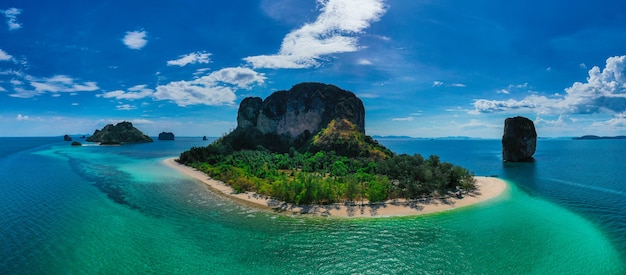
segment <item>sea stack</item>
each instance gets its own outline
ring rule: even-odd
[[[161,132],[158,136],[158,140],[175,140],[175,137],[173,133],[171,132]]]
[[[536,150],[537,138],[537,134],[533,122],[527,118],[519,116],[512,118],[506,118],[504,126],[504,132],[502,140],[502,149],[503,161],[508,162],[524,162],[533,161],[533,156]]]

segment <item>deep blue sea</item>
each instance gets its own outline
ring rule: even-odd
[[[60,137],[45,138],[0,138],[0,274],[402,274],[626,274],[626,140],[592,140],[539,139],[535,162],[510,164],[501,162],[500,140],[447,140],[379,139],[381,143],[397,153],[439,155],[441,160],[464,166],[478,175],[496,175],[510,183],[503,196],[480,204],[452,211],[422,216],[366,219],[332,219],[277,215],[242,206],[214,194],[202,183],[180,174],[161,162],[191,147],[209,144],[199,138],[179,138],[175,141],[157,141],[147,144],[72,147]]]

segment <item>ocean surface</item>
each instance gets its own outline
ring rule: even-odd
[[[534,163],[501,163],[500,140],[439,140],[383,139],[378,140],[396,153],[439,155],[441,160],[461,165],[480,175],[496,175],[510,183],[502,197],[458,210],[422,216],[366,219],[335,219],[286,216],[260,211],[239,205],[214,194],[202,183],[180,174],[161,162],[191,147],[209,144],[199,138],[179,138],[175,141],[157,141],[147,144],[72,147],[60,137],[46,138],[0,138],[0,274],[376,274],[625,274],[626,268],[626,140],[584,140],[540,139]]]

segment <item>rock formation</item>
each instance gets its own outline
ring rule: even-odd
[[[64,141],[72,141],[72,139],[69,135],[65,134],[67,135],[64,135]]]
[[[293,86],[290,90],[276,91],[264,100],[258,97],[245,98],[241,103],[238,111],[237,128],[223,138],[221,142],[228,143],[234,150],[247,149],[256,149],[259,145],[275,152],[287,152],[291,146],[300,151],[305,151],[310,149],[319,150],[340,148],[333,143],[336,139],[329,141],[329,137],[336,137],[349,138],[361,145],[352,144],[354,148],[348,150],[352,154],[366,147],[365,144],[381,147],[370,137],[365,138],[365,111],[363,103],[354,93],[343,90],[333,85],[318,83],[303,83]],[[332,128],[324,134],[323,142],[319,141],[313,146],[314,137],[328,127]],[[336,134],[332,131],[347,131],[351,133]]]
[[[111,124],[106,125],[102,130],[95,130],[92,136],[91,136],[85,140],[91,142],[100,142],[101,145],[111,145],[129,143],[138,143],[153,142],[152,138],[149,137],[133,126],[131,122],[121,122],[115,125]]]
[[[80,142],[74,141],[71,143],[71,146],[82,146],[82,144]]]
[[[507,162],[514,162],[533,161],[532,157],[536,151],[537,135],[533,122],[529,119],[524,117],[519,116],[512,118],[507,118],[505,121],[503,138],[502,139],[502,150],[503,160]]]
[[[171,132],[161,132],[158,136],[158,140],[175,140],[175,137],[173,133]]]

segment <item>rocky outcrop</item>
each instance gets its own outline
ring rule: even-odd
[[[64,135],[64,141],[72,141],[72,138],[68,135]]]
[[[512,118],[507,118],[505,121],[503,138],[502,139],[502,152],[503,160],[507,162],[516,162],[533,161],[533,156],[536,150],[537,138],[537,134],[533,123],[530,119],[519,116]]]
[[[71,146],[81,146],[83,145],[79,142],[75,141],[71,143]]]
[[[175,137],[173,133],[171,132],[161,132],[158,136],[158,140],[175,140]]]
[[[260,145],[274,152],[287,152],[291,146],[303,152],[309,149],[315,136],[334,122],[338,125],[350,125],[349,130],[365,137],[365,110],[362,101],[353,93],[339,88],[333,85],[318,83],[303,83],[293,86],[290,90],[276,91],[264,100],[258,97],[245,98],[241,103],[238,111],[237,128],[223,138],[222,142],[228,143],[234,150],[245,149],[255,149]],[[373,141],[369,137],[368,142]]]
[[[153,142],[152,138],[144,134],[139,130],[133,126],[131,122],[121,122],[115,125],[111,124],[106,125],[102,130],[95,130],[92,136],[86,139],[86,141],[91,142],[100,142],[101,145],[112,145],[128,143],[138,143]]]

